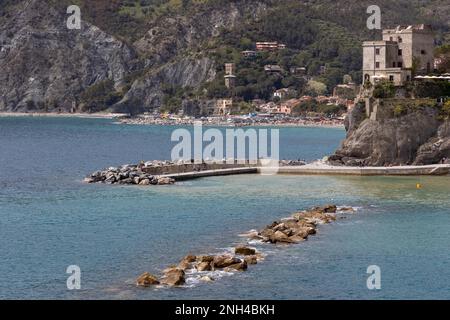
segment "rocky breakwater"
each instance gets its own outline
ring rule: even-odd
[[[290,217],[276,221],[259,231],[254,230],[240,236],[247,238],[248,243],[239,245],[233,248],[233,252],[223,253],[215,255],[187,255],[176,265],[171,266],[164,270],[160,278],[147,272],[138,277],[135,284],[140,287],[149,287],[159,285],[163,285],[171,287],[183,285],[187,283],[187,277],[195,278],[203,282],[214,282],[215,272],[220,271],[228,273],[245,272],[253,265],[264,259],[265,255],[254,248],[250,247],[249,243],[256,241],[262,244],[289,245],[296,244],[306,240],[310,236],[316,234],[318,226],[322,224],[327,224],[336,220],[338,214],[355,213],[354,209],[350,207],[338,207],[335,205],[328,205],[320,207],[315,207],[309,210],[301,211],[294,214]]]
[[[153,174],[152,171],[156,171],[157,169],[165,166],[174,165],[173,163],[165,161],[153,161],[151,162],[141,163],[137,165],[125,165],[118,167],[111,167],[107,169],[94,172],[83,180],[87,183],[101,183],[110,184],[133,185],[139,185],[143,186],[154,185],[166,185],[175,183],[174,179],[169,178]]]
[[[156,285],[175,286],[180,286],[186,284],[186,275],[197,273],[200,281],[211,282],[215,280],[209,273],[214,271],[235,272],[245,272],[250,264],[256,264],[258,260],[264,258],[255,249],[244,246],[239,246],[234,249],[235,255],[230,254],[208,255],[188,255],[181,260],[178,265],[170,266],[164,270],[160,278],[147,272],[138,277],[135,284],[140,287],[148,287]]]

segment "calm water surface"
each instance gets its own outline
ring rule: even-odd
[[[268,177],[252,175],[206,178],[182,183],[175,186],[146,188],[91,185],[80,183],[85,175],[100,168],[151,159],[166,159],[170,157],[172,127],[119,126],[109,120],[49,118],[0,118],[0,298],[117,299],[328,299],[373,299],[402,298],[413,299],[450,299],[450,206],[448,177],[366,177],[280,176]],[[157,273],[190,252],[201,254],[225,251],[240,241],[238,234],[253,228],[260,228],[299,209],[329,202],[359,207],[358,213],[319,229],[319,234],[303,244],[287,247],[260,246],[260,250],[268,253],[267,259],[248,272],[218,279],[214,284],[190,283],[189,288],[137,290],[133,284],[135,277],[145,271]],[[306,128],[285,128],[280,131],[282,158],[319,159],[335,150],[346,133],[340,129]],[[82,269],[82,291],[72,292],[66,289],[66,267],[75,264]],[[382,271],[382,291],[369,291],[366,286],[366,270],[369,265],[379,265]],[[415,190],[418,182],[423,184],[423,190]]]

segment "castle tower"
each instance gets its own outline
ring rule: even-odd
[[[397,86],[403,86],[405,82],[410,81],[415,74],[426,74],[432,72],[434,68],[434,34],[430,26],[422,25],[415,26],[399,26],[394,29],[383,30],[383,41],[367,41],[363,43],[363,76],[364,82],[369,81],[373,83],[380,80],[387,80],[392,82]]]
[[[235,68],[235,64],[233,63],[226,63],[225,66],[225,75],[234,75]]]
[[[235,64],[233,63],[226,63],[225,66],[225,86],[230,90],[234,89],[236,80],[236,76],[234,75],[235,69]]]

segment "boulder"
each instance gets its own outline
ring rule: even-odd
[[[258,259],[256,255],[249,255],[251,256],[246,256],[244,259],[244,260],[248,265],[252,265],[257,264]]]
[[[336,213],[337,211],[337,206],[335,205],[326,205],[326,206],[315,208],[319,210],[318,211],[325,213]]]
[[[128,179],[124,179],[118,182],[121,184],[132,184],[133,182],[134,181],[130,178],[126,178]]]
[[[247,262],[244,260],[240,262],[235,264],[229,265],[226,269],[225,267],[225,271],[229,272],[230,271],[246,271],[248,267]]]
[[[212,269],[211,262],[200,262],[196,265],[196,269],[199,271],[211,271]]]
[[[163,279],[162,278],[161,283],[171,286],[176,286],[183,285],[185,282],[185,273],[183,270],[176,268],[172,268],[170,269],[165,271],[165,275]]]
[[[160,185],[170,185],[175,183],[175,180],[171,178],[165,177],[161,177],[157,179],[157,184]]]
[[[184,257],[182,261],[186,261],[190,263],[195,262],[197,259],[198,258],[194,255],[188,255]]]
[[[263,237],[264,240],[267,241],[273,236],[275,232],[271,229],[267,227],[267,228],[261,231],[260,236]]]
[[[213,282],[214,280],[212,277],[208,276],[204,276],[200,278],[200,281],[207,282]]]
[[[196,256],[191,255],[187,255],[187,256],[183,258],[180,262],[178,266],[178,268],[184,270],[191,269],[191,264],[196,261]]]
[[[95,181],[95,179],[90,177],[88,177],[84,179],[84,182],[87,183],[94,183]]]
[[[214,257],[213,264],[214,268],[222,269],[241,262],[241,260],[235,257],[230,256],[226,255],[221,255],[223,256],[218,256]]]
[[[257,252],[256,251],[255,249],[243,246],[239,246],[235,248],[235,254],[240,255],[253,255]]]
[[[204,256],[198,256],[197,260],[200,262],[213,262],[214,258],[214,256],[206,255],[202,255]]]
[[[136,285],[139,286],[144,287],[148,287],[152,285],[156,285],[160,284],[156,277],[147,272],[145,274],[144,272],[141,276],[140,275],[136,281]]]
[[[140,185],[141,185],[145,186],[150,185],[150,180],[148,179],[144,179],[140,181],[139,184]]]
[[[279,243],[277,242],[284,243],[293,243],[293,241],[284,233],[280,231],[276,231],[270,238],[270,242],[275,243]]]

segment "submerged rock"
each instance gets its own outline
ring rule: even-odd
[[[243,246],[239,246],[235,248],[235,254],[240,255],[253,255],[257,252],[256,251],[255,249]]]
[[[212,277],[208,276],[204,276],[200,278],[200,281],[207,282],[211,282],[215,281]]]

